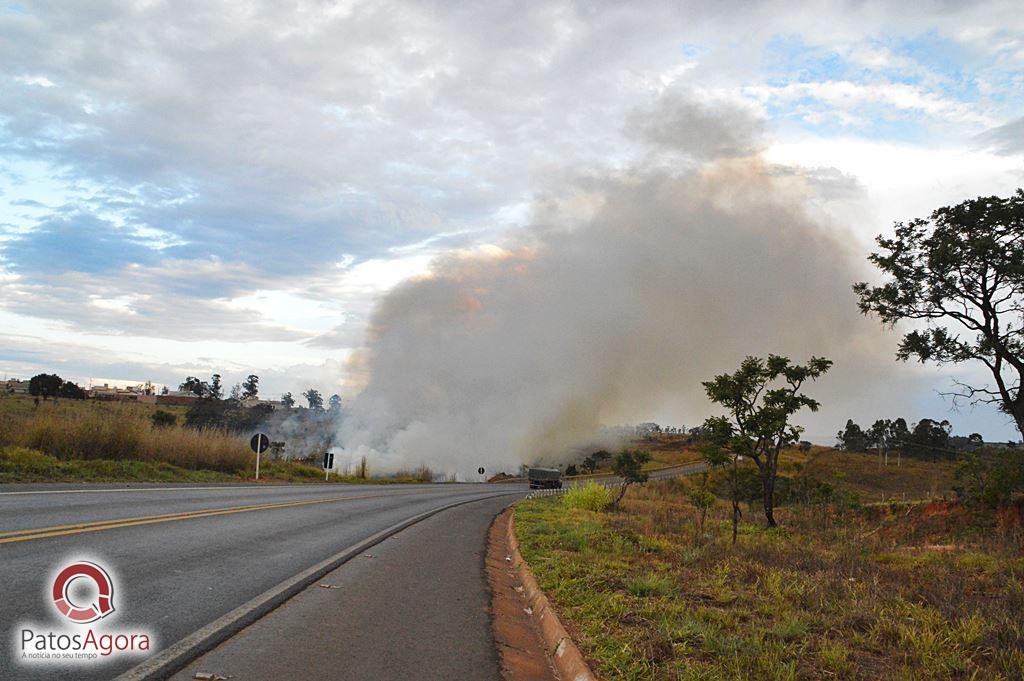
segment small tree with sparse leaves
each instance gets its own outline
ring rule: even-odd
[[[622,479],[618,496],[612,504],[614,508],[618,507],[619,503],[624,496],[629,486],[634,483],[643,484],[648,480],[648,474],[642,470],[643,465],[650,461],[651,457],[648,452],[640,450],[624,450],[615,457],[612,468],[613,472]]]
[[[788,358],[770,354],[767,359],[748,356],[735,373],[718,375],[703,384],[710,399],[726,408],[730,414],[726,417],[734,431],[729,447],[735,453],[750,457],[758,467],[762,484],[764,513],[769,528],[777,525],[774,515],[775,493],[779,456],[782,448],[796,443],[803,429],[790,424],[789,419],[804,407],[815,412],[819,407],[819,402],[800,392],[806,381],[813,381],[829,370],[833,363],[827,359],[814,357],[805,365],[796,365]]]

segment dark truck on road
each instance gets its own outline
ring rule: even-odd
[[[547,468],[529,468],[528,475],[529,486],[531,489],[550,488],[562,488],[562,475],[560,470]]]

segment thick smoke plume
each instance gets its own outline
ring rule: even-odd
[[[670,411],[691,426],[711,412],[699,382],[735,366],[745,355],[778,352],[802,361],[814,354],[836,359],[837,368],[814,393],[822,398],[855,388],[875,356],[891,366],[889,348],[874,349],[878,328],[858,317],[849,285],[864,276],[847,234],[812,217],[806,205],[813,192],[804,173],[768,167],[757,157],[725,153],[697,167],[709,146],[702,143],[698,153],[674,161],[691,164],[688,171],[669,170],[666,155],[679,151],[656,147],[638,169],[577,177],[556,195],[537,202],[531,227],[513,234],[505,243],[450,254],[435,261],[429,275],[402,284],[380,301],[365,346],[351,368],[365,379],[365,387],[352,404],[339,437],[349,454],[367,455],[375,472],[425,465],[466,476],[482,465],[489,471],[514,470],[523,462],[563,460],[572,448],[591,440],[601,427]],[[667,125],[687,125],[675,114],[662,126],[631,121],[632,127],[672,141]],[[718,147],[744,150],[757,145],[722,135],[712,141]],[[703,110],[698,121],[706,127],[712,118]]]

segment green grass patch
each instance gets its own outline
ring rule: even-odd
[[[727,507],[714,508],[704,530],[710,537],[697,537],[684,483],[665,481],[630,489],[619,511],[596,511],[548,496],[516,504],[516,530],[524,556],[601,679],[717,679],[1024,679],[1024,567],[1019,546],[997,535],[992,517],[986,523],[939,502],[902,504],[899,509],[827,510],[789,507],[776,511],[784,526],[766,531],[755,511],[745,512],[737,546],[731,546]]]
[[[584,485],[570,488],[562,496],[563,503],[567,508],[582,509],[592,511],[603,511],[610,507],[614,500],[614,493],[608,488],[595,482],[589,482]]]
[[[184,469],[167,463],[130,460],[107,460],[99,459],[63,461],[34,450],[18,447],[0,448],[0,483],[63,482],[225,482],[239,481],[238,477],[217,471]]]

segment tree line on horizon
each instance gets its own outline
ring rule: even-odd
[[[900,417],[895,419],[878,419],[869,428],[864,428],[849,418],[845,427],[836,434],[837,449],[853,452],[877,451],[887,464],[889,452],[919,458],[954,460],[961,452],[977,450],[985,445],[984,437],[976,432],[966,436],[952,434],[952,426],[948,420],[939,421],[925,417],[910,427],[905,419]],[[1010,442],[1005,446],[1014,447],[1015,443]]]
[[[222,380],[220,373],[213,373],[209,381],[204,381],[194,376],[188,376],[179,386],[179,390],[194,393],[199,399],[189,407],[185,417],[185,425],[194,428],[222,428],[228,430],[242,432],[254,430],[275,412],[275,406],[264,401],[250,406],[244,405],[245,401],[259,399],[259,375],[251,374],[243,381],[233,386],[226,398],[224,394]],[[338,417],[342,410],[342,398],[336,394],[330,396],[326,410],[322,394],[313,387],[301,393],[308,405],[305,409],[314,414],[323,413]],[[296,409],[296,402],[291,392],[285,392],[280,399],[281,405],[286,410]]]

